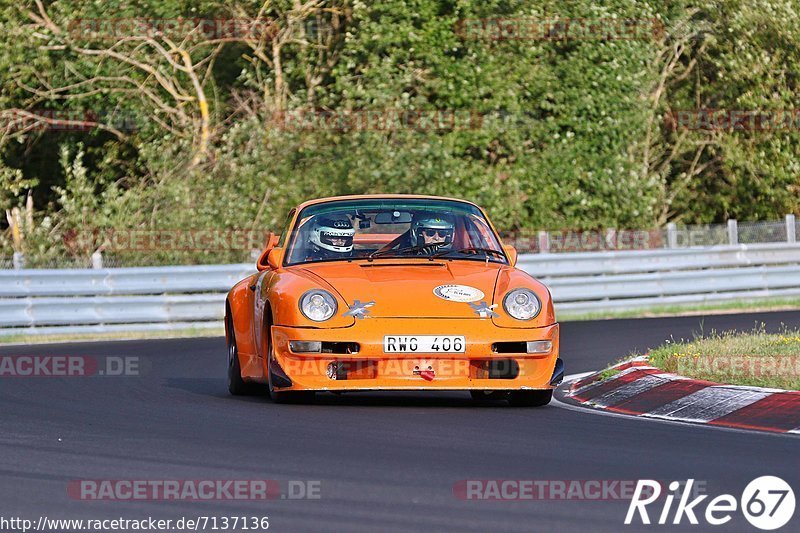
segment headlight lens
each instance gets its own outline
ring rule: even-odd
[[[503,301],[504,308],[509,315],[518,320],[530,320],[536,317],[539,313],[541,309],[541,304],[536,294],[532,291],[528,289],[515,289],[507,293]]]
[[[305,293],[301,298],[299,304],[300,309],[304,316],[309,319],[316,322],[320,322],[328,320],[336,313],[337,307],[336,299],[327,291],[320,289],[314,289]]]

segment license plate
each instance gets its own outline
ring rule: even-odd
[[[384,353],[464,353],[466,347],[465,336],[444,336],[422,335],[413,336],[409,335],[388,335],[384,337]]]

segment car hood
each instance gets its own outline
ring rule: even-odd
[[[482,318],[476,308],[484,304],[491,306],[497,277],[503,265],[469,260],[447,261],[405,261],[377,260],[373,262],[344,263],[334,262],[309,264],[298,267],[328,284],[340,294],[355,313],[361,304],[375,303],[361,308],[366,310],[365,315],[373,317],[434,318]],[[433,292],[438,287],[442,287],[437,291],[442,297]]]

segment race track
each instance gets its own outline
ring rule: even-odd
[[[88,343],[0,348],[1,355],[139,356],[143,374],[137,377],[2,378],[0,386],[0,515],[32,518],[171,518],[206,516],[269,516],[270,531],[443,531],[621,531],[628,501],[464,501],[453,495],[454,483],[469,479],[606,480],[684,480],[689,477],[704,481],[708,493],[739,495],[750,479],[769,474],[781,476],[797,490],[800,486],[800,438],[619,418],[550,406],[539,409],[473,406],[467,394],[363,393],[344,396],[321,395],[312,406],[273,405],[266,397],[233,398],[225,391],[225,344],[223,338]],[[700,330],[751,329],[756,322],[765,322],[769,330],[800,323],[800,312],[565,323],[562,327],[562,355],[569,374],[598,369],[630,351],[643,350],[671,337],[687,337]],[[186,501],[81,501],[67,495],[68,482],[83,479],[263,479],[320,481],[321,499],[299,500],[190,502]],[[756,531],[739,515],[726,525],[685,527],[694,531]],[[797,515],[784,529],[798,531]]]

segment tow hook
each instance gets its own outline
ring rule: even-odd
[[[419,366],[415,366],[413,372],[414,375],[418,375],[424,379],[428,381],[432,381],[435,377],[435,372],[430,364],[427,369],[421,370]]]

